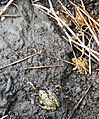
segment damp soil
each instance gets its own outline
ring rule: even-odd
[[[0,69],[0,117],[5,116],[3,115],[8,115],[7,119],[67,119],[73,111],[75,106],[84,94],[90,85],[93,85],[79,106],[74,113],[71,119],[99,119],[99,76],[96,71],[93,70],[91,75],[88,74],[86,75],[76,71],[73,71],[73,66],[64,62],[58,60],[59,57],[65,60],[70,60],[72,54],[72,50],[69,44],[64,41],[61,36],[58,26],[53,23],[53,20],[49,19],[49,17],[37,8],[32,6],[30,0],[16,0],[15,2],[18,6],[22,12],[23,16],[17,17],[16,18],[8,17],[4,20],[0,22],[0,67],[4,66],[11,63],[35,53],[41,51],[45,53],[45,55],[36,55],[24,61],[8,67]],[[49,110],[49,111],[42,109],[39,105],[39,99],[38,95],[34,93],[31,86],[26,82],[31,81],[38,90],[43,89],[48,89],[54,92],[60,102],[60,106],[55,110]],[[94,14],[98,17],[99,13],[99,1],[91,0],[86,2],[87,9],[90,11],[93,10]],[[46,64],[46,66],[53,65],[62,65],[62,67],[56,67],[40,69],[24,70],[27,68],[33,66],[41,66]],[[17,8],[13,5],[12,5],[7,9],[6,13],[13,14],[20,14]],[[43,1],[41,0],[39,4],[48,5],[47,1]],[[58,57],[57,60],[48,57],[48,55]],[[54,90],[59,84],[62,88],[58,90]],[[1,2],[1,6],[7,2],[2,0]],[[97,66],[93,63],[92,65],[93,69]],[[31,27],[26,23],[27,21],[31,26]],[[53,4],[57,4],[56,2]]]

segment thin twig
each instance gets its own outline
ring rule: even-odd
[[[34,27],[29,23],[25,20],[24,16],[21,11],[18,5],[13,3],[11,4],[14,5],[16,7],[24,21],[30,28],[34,29]]]
[[[95,34],[94,33],[90,26],[87,22],[82,14],[79,9],[79,7],[77,7],[79,13],[82,18],[89,29],[91,33],[93,36],[93,37],[96,41],[96,42],[98,45],[99,47],[99,41]]]
[[[16,64],[24,61],[34,56],[42,54],[40,53],[42,52],[38,52],[36,53],[35,53],[26,57],[22,59],[20,59],[16,61],[11,63],[4,66],[0,67],[0,70],[8,67]]]
[[[99,23],[92,18],[88,12],[77,5],[71,1],[69,2],[76,7],[79,7],[79,9],[82,13],[83,11],[84,16],[85,15],[90,19],[99,27]]]
[[[72,112],[68,118],[69,119],[71,119],[74,113],[81,103],[85,97],[88,93],[92,86],[91,84],[86,91],[77,104],[74,108]]]
[[[58,0],[59,4],[61,5],[64,10],[64,12],[67,16],[68,14],[68,18],[69,16],[71,20],[76,24],[78,24],[77,21],[70,11],[66,8],[60,0]]]
[[[94,59],[91,57],[89,58],[95,62],[95,63],[99,64],[99,62],[98,62]],[[81,53],[82,51],[77,45],[74,45]],[[85,54],[84,55],[88,57],[90,56],[85,52]]]
[[[4,7],[0,12],[0,15],[2,15],[7,9],[14,0],[10,0]]]
[[[63,67],[63,65],[52,65],[48,66],[36,66],[25,68],[23,69],[26,70],[37,69],[50,68],[59,67]]]
[[[13,14],[3,14],[5,15],[0,15],[0,17],[16,17],[14,18],[18,17],[20,17],[22,16],[17,14],[11,15]]]
[[[91,74],[91,61],[90,50],[89,51],[89,74]],[[91,38],[89,41],[89,50],[90,48],[91,42]]]
[[[85,7],[83,1],[83,0],[80,0],[82,5],[82,7],[85,11]]]
[[[52,4],[51,0],[48,0],[50,7],[51,12],[55,17],[57,21],[59,26],[62,28],[63,28],[63,27],[59,19],[58,18],[58,17],[55,12]]]
[[[32,86],[33,90],[36,90],[36,88],[32,82],[28,81],[27,84],[30,84]]]
[[[69,61],[56,57],[51,55],[45,54],[47,57],[58,60],[58,61],[62,61],[69,64],[75,65],[75,64]]]

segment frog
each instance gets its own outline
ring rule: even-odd
[[[37,92],[39,99],[39,106],[44,109],[47,110],[56,110],[57,108],[58,106],[59,108],[60,104],[57,97],[53,92],[53,91],[46,89],[39,89]],[[36,88],[33,83],[28,81],[27,83],[31,85],[33,89],[34,93],[36,90]],[[55,89],[56,89],[56,88],[55,87]]]
[[[55,94],[50,91],[51,90],[45,90],[47,91],[43,90],[39,90],[39,97],[40,107],[47,110],[56,110],[57,107],[59,107],[59,102]]]

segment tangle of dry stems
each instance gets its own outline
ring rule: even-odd
[[[98,37],[99,33],[99,25],[98,20],[95,20],[85,9],[85,7],[83,1],[81,0],[81,5],[77,3],[73,3],[71,0],[70,3],[74,6],[76,13],[76,18],[71,12],[71,11],[66,8],[60,0],[58,0],[58,2],[61,6],[62,10],[61,10],[65,15],[65,20],[60,14],[60,11],[55,11],[53,6],[51,0],[48,0],[48,1],[50,8],[48,8],[39,4],[33,4],[33,6],[37,7],[45,13],[49,15],[51,17],[56,20],[58,24],[61,28],[65,34],[67,38],[65,38],[70,44],[73,49],[73,45],[77,47],[78,49],[82,54],[80,57],[80,58],[84,59],[86,55],[86,59],[90,59],[88,60],[89,64],[89,72],[91,75],[91,62],[92,60],[99,64],[99,54],[98,50],[99,46],[99,41]],[[75,32],[75,30],[72,30],[69,25],[67,21],[71,21],[77,28],[78,26],[78,32]],[[94,44],[96,44],[97,50],[95,49],[94,48]],[[73,50],[74,57],[77,58],[75,53]],[[87,45],[85,44],[87,41]],[[58,12],[59,14],[57,14]],[[83,28],[84,26],[84,30]],[[71,36],[70,34],[71,32]],[[87,31],[89,32],[86,32]],[[89,35],[86,35],[87,34]],[[82,37],[79,37],[80,36]]]

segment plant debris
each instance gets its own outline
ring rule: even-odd
[[[55,11],[53,6],[51,0],[48,0],[50,8],[48,8],[44,6],[37,4],[32,4],[37,7],[56,20],[58,24],[65,34],[67,38],[66,39],[70,44],[72,48],[74,56],[75,58],[76,56],[76,54],[73,49],[73,46],[77,47],[78,50],[84,55],[88,57],[87,59],[89,58],[88,62],[89,66],[89,72],[91,75],[91,60],[99,62],[99,54],[98,50],[94,49],[94,43],[98,48],[99,44],[99,40],[98,38],[99,28],[98,30],[99,24],[95,18],[90,15],[92,13],[88,13],[85,8],[83,1],[81,0],[81,4],[79,4],[76,2],[69,1],[74,6],[76,13],[76,17],[73,15],[71,11],[66,8],[60,0],[58,0],[59,4],[60,4],[62,9],[58,10],[60,11]],[[74,63],[76,63],[78,62],[86,65],[82,68],[81,68],[82,66],[78,69],[82,72],[87,72],[87,67],[88,67],[85,60],[77,59],[77,62]],[[70,28],[70,23],[71,25],[75,24],[75,28],[73,29]],[[70,33],[66,32],[69,31]]]
[[[87,74],[88,70],[88,64],[86,59],[79,57],[75,58],[77,57],[73,58],[72,57],[72,61],[75,65],[76,66],[72,69],[74,70],[78,69],[81,73],[83,73]]]

